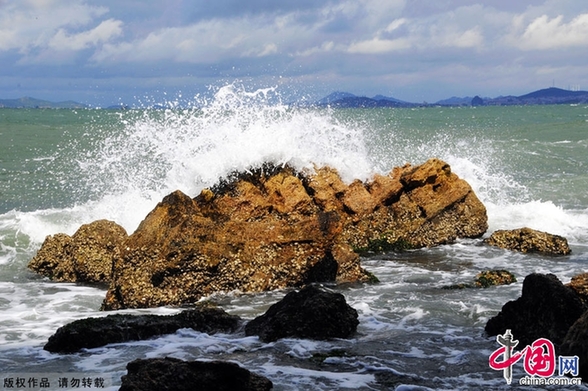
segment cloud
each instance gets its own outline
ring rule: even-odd
[[[433,85],[458,88],[458,80],[463,79],[463,86],[474,85],[488,77],[487,86],[504,79],[511,85],[562,73],[578,79],[569,83],[585,83],[582,67],[588,60],[588,51],[578,49],[588,47],[588,4],[575,0],[530,0],[523,2],[508,0],[324,0],[273,1],[269,0],[214,0],[169,0],[165,2],[144,2],[125,0],[105,0],[98,2],[83,0],[0,0],[0,77],[36,74],[39,80],[56,76],[66,79],[96,76],[102,82],[124,78],[130,84],[136,79],[136,90],[157,84],[163,91],[168,82],[177,88],[188,79],[195,85],[248,77],[264,80],[279,76],[293,83],[331,85],[338,89],[347,88],[353,92],[369,94],[368,90],[356,91],[355,86],[371,85],[375,95],[380,88],[420,86],[423,90]],[[564,70],[572,66],[573,73]]]
[[[432,33],[431,39],[431,43],[441,45],[446,47],[467,48],[480,48],[484,42],[484,37],[479,27],[475,27],[464,31],[460,31],[456,29],[445,29],[444,31]]]
[[[559,49],[567,47],[577,47],[588,46],[588,12],[577,16],[567,23],[564,23],[564,16],[562,15],[552,18],[547,15],[543,15],[533,20],[526,28],[519,41],[517,46],[524,50],[540,50]]]
[[[65,29],[59,29],[55,35],[51,39],[48,44],[50,48],[58,50],[70,50],[75,51],[85,49],[89,47],[96,46],[100,43],[107,42],[116,37],[121,36],[123,22],[118,20],[109,19],[101,23],[93,29],[74,34],[68,34]]]
[[[96,27],[88,29],[84,28],[92,24],[109,10],[104,7],[98,7],[75,1],[66,2],[53,0],[30,0],[21,2],[0,3],[0,52],[16,51],[22,55],[17,64],[32,63],[39,61],[47,62],[56,59],[56,63],[63,63],[63,59],[55,52],[52,56],[51,52],[64,50],[75,51],[85,49],[91,46],[99,44],[122,34],[122,22],[110,19],[98,23]]]
[[[389,40],[391,39],[381,39],[377,37],[370,40],[362,41],[353,43],[348,47],[347,52],[351,53],[368,54],[372,54],[387,53],[404,49],[407,49],[411,47],[411,44],[409,40],[404,38]]]

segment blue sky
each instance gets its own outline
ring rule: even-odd
[[[277,86],[285,99],[304,97],[313,100],[338,90],[369,96],[381,94],[412,102],[434,101],[453,96],[481,96],[518,95],[554,85],[561,88],[588,88],[588,2],[577,0],[484,0],[337,0],[168,0],[164,1],[112,0],[93,1],[73,0],[0,0],[0,98],[34,97],[51,100],[74,100],[94,105],[173,100],[180,95],[185,99],[235,81],[252,88]]]

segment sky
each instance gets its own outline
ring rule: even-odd
[[[411,102],[433,102],[450,97],[520,95],[542,88],[588,89],[588,1],[580,0],[282,0],[108,0],[94,1],[72,0],[0,0],[0,98],[17,98],[27,96],[54,101],[73,100],[95,106],[143,102],[160,103],[210,93],[226,84],[235,83],[249,89],[275,87],[285,99],[317,100],[334,91],[345,91],[364,96],[384,95]]]

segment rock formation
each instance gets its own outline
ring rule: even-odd
[[[579,377],[585,378],[588,377],[588,310],[571,326],[566,335],[559,351],[559,354],[566,356],[579,356]]]
[[[444,289],[454,289],[477,288],[487,288],[493,286],[503,285],[507,285],[517,282],[516,277],[510,272],[506,270],[487,270],[478,273],[475,277],[473,283],[462,283],[441,287]]]
[[[567,255],[571,253],[567,240],[562,237],[524,227],[526,228],[511,230],[497,230],[489,237],[484,240],[485,243],[502,248],[518,251],[525,253],[540,253],[554,255]]]
[[[588,307],[588,273],[582,273],[571,278],[571,282],[566,285],[573,289],[580,298],[584,304]]]
[[[254,292],[300,286],[319,281],[351,282],[369,280],[369,275],[360,266],[358,252],[381,249],[414,248],[450,243],[459,237],[480,237],[487,229],[486,210],[467,183],[452,173],[449,165],[437,159],[432,159],[421,165],[396,168],[388,175],[377,175],[369,182],[356,181],[346,185],[334,169],[323,167],[311,172],[297,172],[290,167],[269,165],[227,178],[211,189],[205,189],[193,199],[178,190],[166,196],[142,222],[134,233],[112,251],[113,263],[111,283],[102,309],[136,308],[191,303],[212,292],[236,290]],[[64,258],[62,246],[47,240],[35,259],[51,259]],[[49,276],[58,275],[47,266]],[[60,267],[52,263],[53,270]]]
[[[273,384],[269,379],[251,372],[234,363],[218,361],[207,362],[195,361],[185,361],[167,357],[152,359],[138,359],[127,364],[127,374],[122,377],[122,384],[118,391],[147,391],[160,390],[191,391],[195,390],[204,391],[232,391],[236,390],[251,391],[265,391],[273,389]]]
[[[41,248],[29,264],[29,268],[56,281],[81,282],[100,282],[107,283],[111,282],[113,261],[118,254],[119,246],[128,236],[124,228],[111,221],[105,220],[99,220],[89,224],[82,225],[73,236],[60,233],[46,238]]]
[[[487,322],[485,329],[489,336],[493,336],[504,333],[508,328],[519,342],[520,349],[532,343],[539,338],[549,338],[557,347],[562,343],[568,330],[584,312],[586,308],[576,294],[570,287],[564,286],[554,274],[541,274],[533,273],[524,278],[521,297],[514,301],[507,302],[502,308],[501,312]]]
[[[43,349],[55,353],[73,353],[85,348],[93,348],[103,346],[108,344],[149,339],[160,335],[173,333],[182,328],[190,328],[197,331],[209,333],[226,332],[233,332],[240,326],[241,320],[238,316],[230,315],[220,308],[200,306],[194,309],[184,311],[176,315],[163,316],[155,315],[137,315],[119,314],[111,315],[101,318],[90,318],[78,320],[60,327],[49,339]]]
[[[249,322],[245,327],[246,335],[258,335],[263,342],[272,342],[282,338],[294,338],[324,340],[335,338],[348,338],[354,335],[359,324],[357,311],[348,305],[343,295],[338,293],[329,292],[314,286],[310,285],[297,292],[290,292],[279,302],[273,305],[262,315]]]

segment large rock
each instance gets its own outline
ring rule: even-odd
[[[60,327],[49,339],[43,349],[55,353],[72,353],[85,348],[94,348],[113,343],[142,340],[165,334],[173,333],[182,328],[191,328],[197,331],[209,333],[226,332],[233,332],[240,326],[241,320],[238,316],[230,315],[219,308],[202,306],[194,309],[184,311],[178,314],[165,316],[155,315],[139,315],[117,314],[99,318],[90,318],[78,320]]]
[[[572,276],[570,283],[566,284],[568,286],[573,289],[580,298],[584,304],[588,307],[588,273],[582,273],[573,277]]]
[[[326,340],[336,338],[348,338],[354,335],[359,324],[357,311],[348,305],[343,295],[338,293],[329,292],[312,285],[310,285],[299,291],[290,292],[279,302],[273,305],[262,315],[249,322],[245,327],[246,335],[258,335],[263,342],[271,342],[283,338],[295,338],[321,340]]]
[[[120,244],[128,237],[127,232],[120,226],[112,221],[104,220],[99,220],[89,224],[82,225],[74,235],[58,234],[47,237],[39,250],[27,267],[56,281],[83,282],[97,282],[110,283],[112,275],[113,260],[118,254]]]
[[[358,252],[375,249],[414,248],[450,243],[459,237],[480,237],[487,229],[486,210],[467,183],[455,175],[447,164],[437,159],[432,159],[421,165],[396,168],[388,175],[377,175],[369,182],[354,181],[350,184],[344,183],[336,171],[328,167],[318,168],[312,173],[300,173],[289,167],[268,165],[232,176],[211,189],[206,189],[193,199],[179,191],[166,196],[114,253],[112,280],[102,309],[137,308],[190,303],[214,292],[235,290],[252,292],[302,286],[314,282],[326,281],[347,282],[367,281],[371,276],[360,267]],[[63,246],[52,245],[48,247],[57,259]]]
[[[527,253],[540,253],[554,255],[567,255],[571,253],[567,240],[563,237],[531,229],[526,227],[521,229],[509,230],[497,230],[489,237],[484,240],[485,243],[502,248]]]
[[[568,330],[586,309],[578,296],[570,287],[564,286],[554,274],[540,274],[534,273],[527,276],[523,282],[522,295],[517,300],[507,302],[502,308],[501,312],[487,322],[485,329],[489,336],[493,336],[504,333],[507,329],[511,330],[512,334],[518,341],[521,348],[532,343],[539,338],[549,338],[557,347],[561,344]]]
[[[137,359],[127,364],[127,374],[122,376],[122,384],[118,391],[151,391],[155,390],[166,391],[191,391],[195,390],[202,391],[232,391],[236,390],[249,391],[267,391],[273,388],[272,382],[266,378],[251,372],[234,363],[218,361],[207,362],[193,361],[184,361],[173,358],[167,357],[152,359]]]
[[[579,360],[579,377],[586,378],[588,377],[588,310],[571,326],[566,335],[561,346],[559,353],[564,356],[578,356]]]

